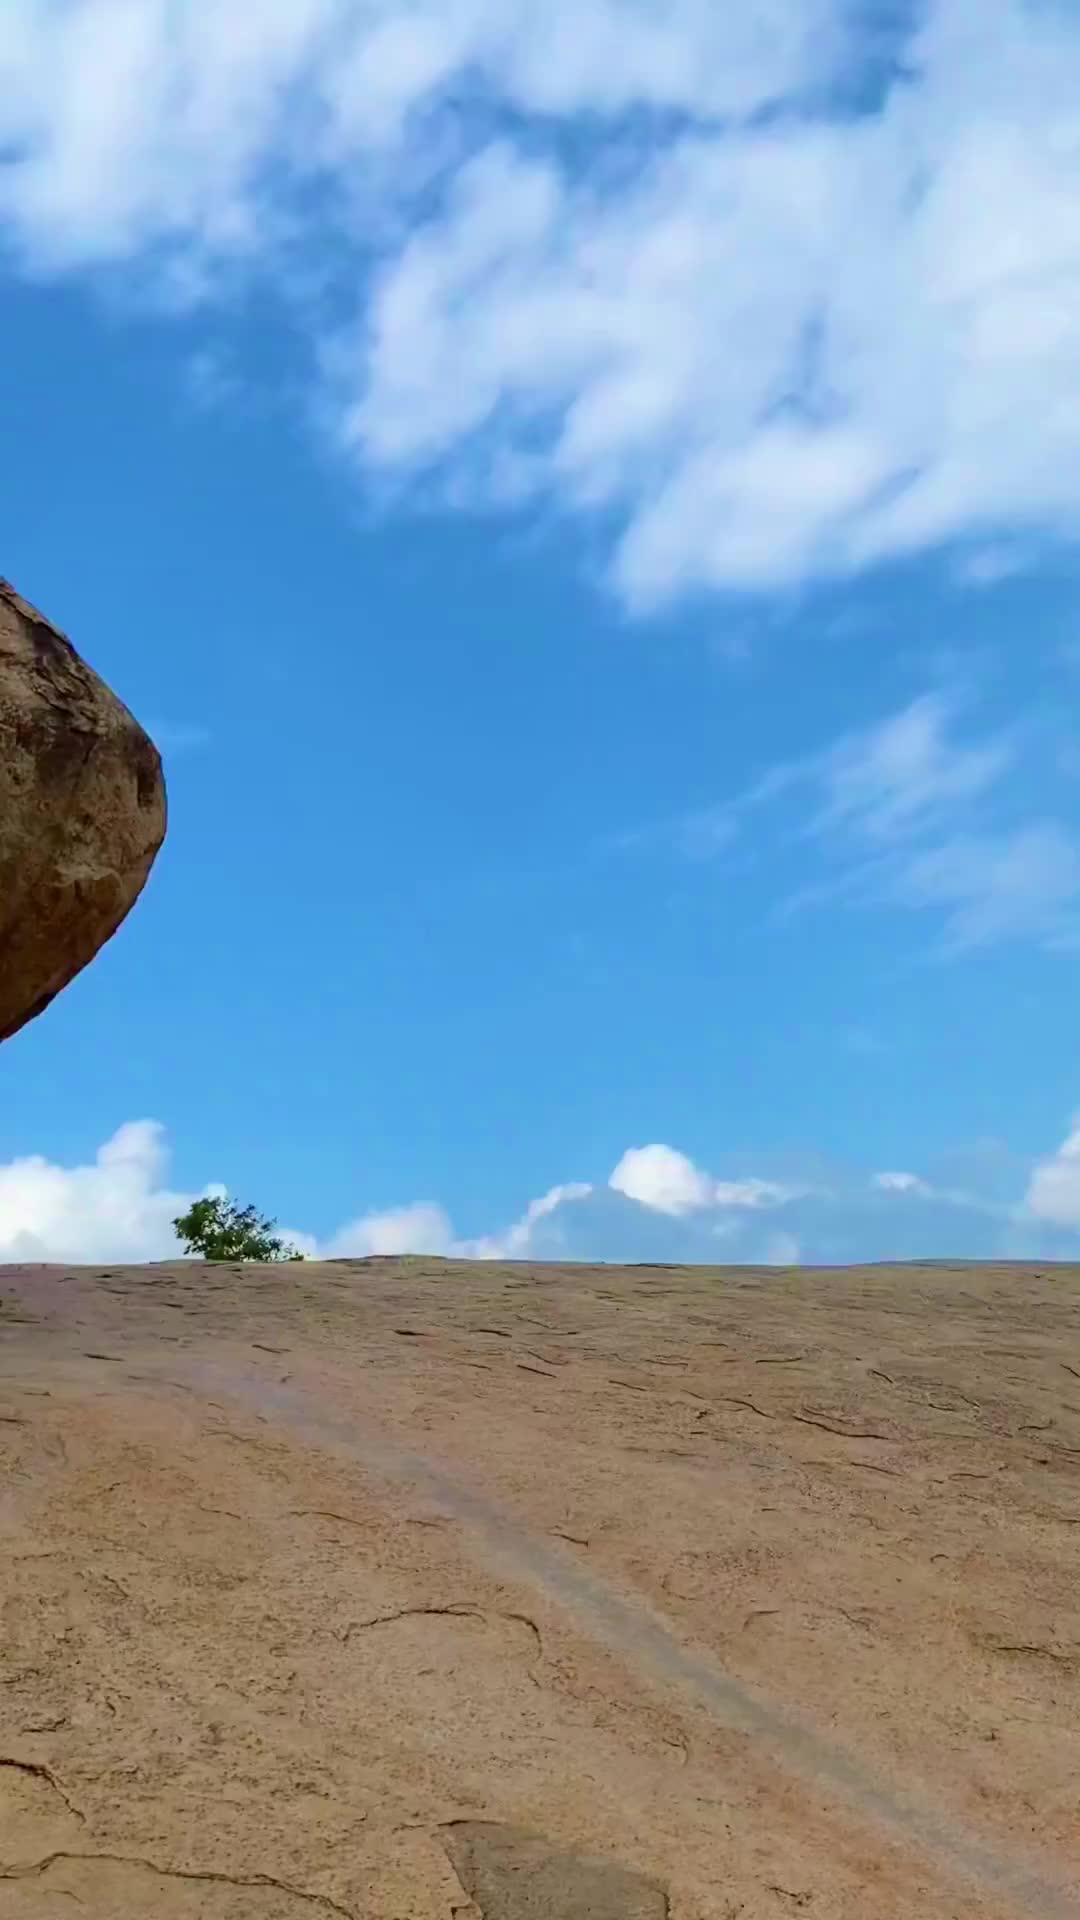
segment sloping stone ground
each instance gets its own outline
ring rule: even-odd
[[[1080,1270],[1058,1267],[899,1267],[827,1272],[560,1268],[378,1261],[296,1268],[0,1269],[0,1920],[189,1920],[773,1920],[920,1920],[1080,1914]]]

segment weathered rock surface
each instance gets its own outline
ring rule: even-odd
[[[165,786],[158,751],[133,716],[56,628],[0,579],[0,1042],[38,1015],[111,938],[139,896],[164,837],[166,822]]]
[[[0,1920],[1076,1920],[1080,1912],[1080,1267],[964,1264],[835,1270],[626,1268],[376,1259],[319,1264],[0,1267]]]

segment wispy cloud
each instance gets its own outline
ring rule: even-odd
[[[1020,742],[1016,731],[980,739],[961,732],[957,712],[942,695],[926,695],[866,732],[847,736],[803,772],[821,790],[824,799],[808,830],[818,840],[828,872],[791,906],[835,896],[938,914],[944,952],[956,952],[1003,939],[1032,938],[1051,945],[1066,940],[1080,917],[1080,834],[1055,820],[1024,818],[1031,801],[1022,782],[1017,796],[1007,782],[1018,761]]]
[[[10,257],[27,273],[122,271],[190,300],[226,301],[241,274],[296,292],[327,376],[324,413],[367,477],[438,475],[450,498],[491,503],[535,497],[613,528],[611,579],[632,607],[699,588],[758,589],[852,569],[942,542],[971,546],[970,579],[988,582],[1004,552],[1023,561],[1026,536],[1076,538],[1080,525],[1080,22],[1073,8],[1018,0],[938,0],[890,11],[889,33],[864,27],[876,12],[837,0],[749,0],[737,7],[706,0],[552,0],[543,8],[475,0],[10,0],[0,12],[0,224]],[[352,284],[347,310],[309,295]]]
[[[1055,821],[1041,821],[994,834],[955,836],[935,845],[916,845],[897,859],[890,872],[881,875],[881,897],[902,906],[939,911],[943,915],[945,950],[955,952],[1009,938],[1030,938],[1052,947],[1071,947],[1080,932],[1080,835]]]
[[[873,847],[909,840],[949,822],[998,783],[1014,757],[1014,743],[1004,736],[980,742],[959,737],[954,712],[943,696],[927,693],[871,728],[844,736],[823,754],[791,771],[821,789],[824,800],[806,831],[825,837],[840,833]]]
[[[1080,832],[1062,820],[1033,812],[1031,771],[1068,780],[1058,734],[1017,724],[978,733],[960,699],[933,691],[860,730],[849,731],[821,750],[771,768],[743,791],[709,809],[625,837],[626,852],[662,845],[670,854],[699,859],[740,844],[747,859],[800,848],[808,876],[777,903],[781,920],[827,905],[892,907],[937,917],[941,952],[952,953],[1006,939],[1031,939],[1050,947],[1072,946],[1080,937]]]

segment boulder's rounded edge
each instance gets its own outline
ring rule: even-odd
[[[4,580],[0,578],[0,1042],[8,1038],[45,1009],[115,933],[141,893],[166,833],[168,804],[158,749],[132,714],[82,658],[64,634]]]

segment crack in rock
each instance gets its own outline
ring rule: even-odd
[[[340,1636],[347,1645],[354,1634],[410,1618],[472,1618],[486,1624],[493,1619],[500,1619],[522,1625],[530,1631],[534,1638],[538,1659],[544,1656],[543,1640],[540,1630],[531,1616],[511,1610],[478,1608],[464,1603],[440,1606],[421,1606],[404,1608],[366,1620],[351,1622]]]
[[[9,1769],[46,1782],[64,1803],[67,1808],[82,1824],[86,1825],[86,1817],[71,1799],[65,1788],[53,1771],[45,1764],[25,1761],[7,1756],[0,1756],[0,1769]]]
[[[288,1509],[289,1515],[296,1517],[304,1517],[321,1518],[359,1528],[371,1528],[371,1522],[331,1510],[302,1508],[304,1509]]]
[[[354,1913],[326,1895],[311,1892],[266,1874],[244,1876],[211,1870],[184,1870],[163,1866],[147,1858],[106,1852],[86,1853],[57,1850],[24,1867],[0,1870],[0,1880],[13,1881],[43,1876],[51,1866],[61,1862],[89,1863],[98,1862],[140,1868],[164,1878],[196,1883],[224,1885],[244,1889],[270,1888],[284,1892],[301,1901],[317,1906],[343,1920],[356,1920]]]
[[[845,1438],[871,1440],[888,1443],[891,1437],[874,1431],[853,1429],[838,1426],[810,1413],[800,1413],[783,1410],[763,1409],[750,1400],[722,1394],[721,1398],[725,1403],[741,1407],[764,1419],[785,1419],[801,1424],[809,1425]]]

